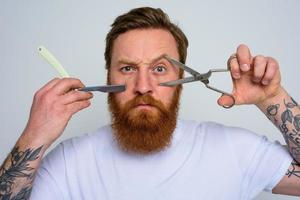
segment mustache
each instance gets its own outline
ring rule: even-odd
[[[149,94],[144,94],[146,95],[140,95],[133,98],[133,99],[128,101],[124,106],[125,110],[129,111],[129,110],[134,108],[138,106],[138,105],[145,104],[155,107],[161,111],[161,112],[165,113],[167,112],[167,108],[165,106],[162,102],[163,101],[157,100]]]

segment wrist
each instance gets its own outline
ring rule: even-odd
[[[25,129],[18,140],[19,145],[25,147],[38,147],[43,146],[42,150],[43,152],[47,150],[50,146],[53,143],[42,138],[38,137],[38,134],[35,134],[33,130],[32,132],[30,129],[25,128]]]
[[[282,99],[290,97],[289,96],[289,95],[286,91],[281,85],[274,94],[265,99],[261,101],[256,104],[255,104],[259,109],[263,110],[271,104],[277,103],[282,101]]]

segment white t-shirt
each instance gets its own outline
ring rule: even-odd
[[[206,199],[245,200],[252,199],[263,190],[270,191],[281,180],[288,168],[292,159],[288,152],[278,143],[271,143],[264,137],[240,128],[226,127],[222,125],[210,122],[200,123],[189,121],[178,120],[177,127],[174,133],[171,146],[162,152],[146,156],[127,153],[120,149],[113,137],[111,127],[106,125],[94,133],[64,141],[45,157],[35,179],[31,199],[36,200],[61,200],[75,200],[79,199],[90,200],[100,199],[105,200],[195,200]]]

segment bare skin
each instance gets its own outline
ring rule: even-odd
[[[300,196],[300,125],[300,109],[297,103],[289,95],[281,85],[279,66],[278,62],[273,58],[260,55],[252,57],[249,48],[245,45],[241,45],[237,48],[236,57],[237,58],[229,59],[229,64],[233,81],[233,91],[232,93],[236,100],[236,105],[249,104],[254,104],[268,117],[280,131],[285,139],[289,151],[294,160],[291,164],[286,174],[279,183],[273,190],[273,193],[291,195]],[[218,103],[225,106],[229,99],[225,97],[219,98]]]
[[[132,99],[138,94],[151,94],[154,98],[162,101],[165,105],[169,104],[175,91],[175,87],[159,87],[157,80],[161,79],[168,80],[174,80],[178,78],[179,74],[179,70],[176,68],[168,66],[164,60],[158,59],[161,55],[167,54],[179,60],[179,55],[177,51],[176,42],[170,33],[167,31],[156,29],[154,30],[133,30],[119,36],[114,42],[110,72],[110,79],[112,84],[123,84],[125,79],[127,83],[127,88],[125,92],[117,93],[117,98],[121,104],[123,104]],[[166,68],[158,72],[157,67]],[[148,39],[150,32],[152,40]],[[148,109],[154,109],[153,107]]]
[[[63,132],[73,114],[89,106],[89,101],[92,97],[92,93],[81,92],[73,90],[84,86],[78,79],[69,78],[67,79],[55,79],[51,81],[38,91],[35,95],[28,123],[24,131],[15,146],[13,150],[0,168],[0,199],[29,199],[31,189],[35,174],[40,164],[43,155],[45,151]],[[174,93],[174,89],[162,87],[152,84],[149,73],[156,76],[159,71],[155,66],[149,67],[154,63],[153,59],[157,57],[157,53],[170,55],[175,58],[178,58],[178,52],[174,51],[176,44],[174,39],[171,34],[163,30],[158,29],[154,30],[136,30],[127,32],[121,35],[116,41],[113,48],[112,63],[117,63],[122,59],[121,65],[112,65],[110,79],[112,84],[118,84],[118,80],[126,80],[126,77],[133,76],[133,82],[128,82],[128,89],[123,93],[118,96],[120,102],[126,102],[138,94],[148,93],[165,103],[169,102]],[[277,121],[276,127],[280,122],[284,108],[282,101],[284,99],[290,103],[290,98],[280,84],[280,75],[277,62],[274,59],[265,57],[252,57],[247,46],[241,44],[236,50],[237,58],[230,61],[230,67],[234,85],[233,94],[238,105],[247,104],[254,104],[259,108],[273,121]],[[272,192],[278,193],[296,195],[300,195],[299,190],[300,178],[295,175],[294,167],[299,170],[298,164],[291,164],[290,173],[286,175]],[[270,106],[280,103],[282,105],[275,115],[269,116]],[[227,97],[222,97],[217,101],[221,105],[228,103]],[[174,70],[168,75],[172,78],[178,77],[178,71]],[[299,111],[299,107],[294,106],[291,111],[295,117]],[[290,145],[289,149],[294,158],[299,161],[297,156],[293,151],[292,147],[298,147]],[[287,123],[287,128],[292,131],[297,125]],[[125,56],[130,62],[128,67],[128,62],[124,63]],[[143,105],[140,109],[154,109],[152,108],[147,108]],[[248,63],[248,69],[243,66]]]
[[[29,199],[30,194],[35,173],[39,166],[43,155],[46,150],[62,133],[73,114],[89,106],[90,104],[89,99],[93,97],[91,93],[75,91],[74,89],[81,88],[84,86],[78,79],[60,79],[56,78],[48,83],[38,91],[36,92],[27,125],[12,151],[4,162],[0,169],[0,199],[23,199]]]

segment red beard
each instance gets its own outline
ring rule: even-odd
[[[125,151],[143,154],[148,154],[161,151],[170,145],[173,133],[176,127],[177,118],[182,86],[178,86],[176,89],[170,104],[165,106],[162,102],[153,98],[150,94],[140,95],[125,103],[122,107],[117,101],[114,94],[110,93],[108,96],[109,109],[111,113],[113,133],[120,147]],[[139,104],[146,104],[152,108],[150,109],[136,109]]]

